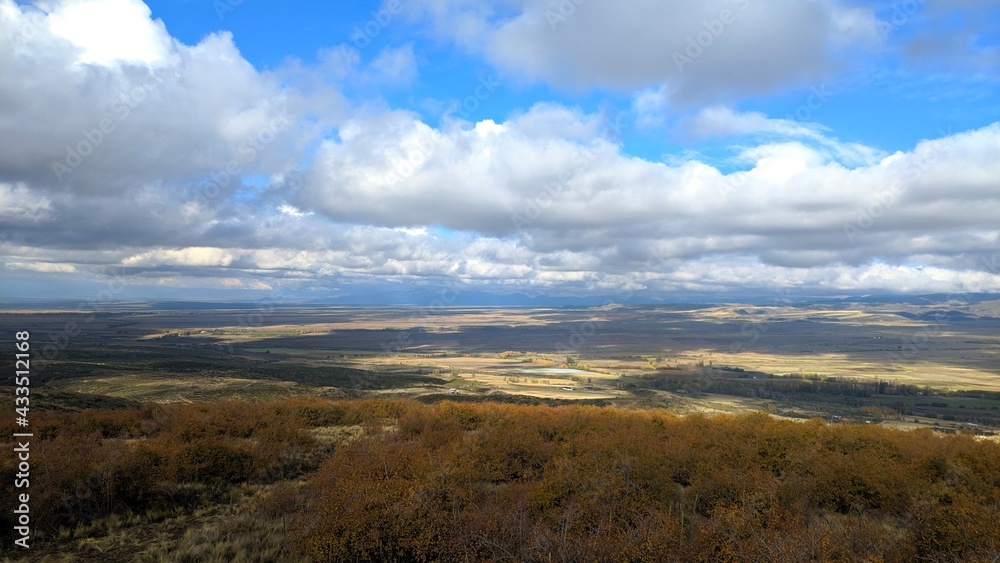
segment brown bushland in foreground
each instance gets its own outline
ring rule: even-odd
[[[1000,445],[963,435],[941,436],[927,430],[901,432],[868,425],[830,425],[818,420],[797,424],[760,414],[708,417],[581,406],[558,407],[366,399],[334,402],[297,398],[279,402],[148,405],[141,408],[36,414],[31,504],[39,549],[73,550],[79,538],[108,532],[94,522],[116,521],[138,526],[228,502],[248,487],[271,487],[240,516],[184,537],[160,539],[156,549],[212,536],[231,545],[217,557],[253,561],[251,533],[277,529],[268,557],[292,561],[686,561],[699,560],[748,561],[993,561],[1000,553]],[[357,429],[350,439],[322,440],[339,426]],[[1,462],[8,499],[14,467],[7,455]],[[273,485],[306,477],[305,486]]]

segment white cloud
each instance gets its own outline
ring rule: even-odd
[[[262,290],[272,290],[273,286],[258,280],[249,280],[238,278],[227,277],[216,280],[218,285],[227,289],[245,289],[261,291]]]
[[[36,223],[53,217],[53,209],[51,200],[47,197],[29,190],[25,183],[20,182],[15,185],[0,183],[0,218],[5,223]]]
[[[301,217],[308,214],[303,212],[297,208],[286,203],[278,206],[278,211],[284,214],[290,215],[294,217]]]
[[[828,72],[853,49],[879,42],[874,14],[869,10],[847,6],[839,0],[712,0],[705,2],[668,3],[651,0],[630,0],[623,2],[551,2],[547,0],[528,0],[512,4],[466,0],[421,0],[404,5],[413,17],[425,17],[439,34],[450,38],[471,51],[484,55],[508,76],[545,81],[562,87],[579,88],[599,87],[628,90],[664,85],[666,96],[682,103],[714,101],[744,94],[764,93],[790,84],[799,84]]]
[[[122,260],[122,266],[153,266],[162,265],[185,266],[212,266],[225,267],[230,265],[237,257],[233,252],[224,249],[207,247],[191,247],[180,249],[165,249],[149,251]]]
[[[437,127],[406,111],[389,110],[378,89],[415,83],[421,55],[409,44],[369,53],[342,46],[323,51],[315,68],[295,61],[271,73],[260,72],[242,58],[229,33],[212,34],[193,46],[181,44],[137,1],[101,0],[49,3],[43,12],[0,0],[0,147],[0,254],[5,271],[98,278],[114,268],[137,284],[259,291],[290,286],[331,293],[346,284],[427,283],[450,278],[474,289],[586,294],[595,292],[766,291],[779,285],[810,291],[1000,291],[997,262],[1000,208],[1000,123],[924,142],[888,156],[876,148],[840,140],[822,126],[733,109],[725,100],[790,84],[827,71],[856,45],[872,41],[870,12],[831,0],[752,2],[680,73],[672,56],[724,9],[740,10],[741,2],[581,4],[552,30],[545,15],[553,4],[536,0],[505,4],[456,0],[419,0],[413,4],[447,35],[509,73],[568,87],[628,90],[639,125],[649,128],[674,127],[685,139],[731,142],[738,172],[724,173],[717,162],[691,152],[662,163],[628,155],[601,116],[556,103],[540,103],[506,117],[472,123],[446,115]],[[337,88],[347,84],[363,94],[355,111]],[[89,152],[70,166],[68,152]],[[54,174],[53,163],[65,163],[71,170]],[[301,176],[291,168],[309,161]]]
[[[725,137],[735,135],[764,134],[764,133],[788,136],[800,136],[813,137],[817,136],[817,126],[784,119],[772,119],[759,112],[737,112],[727,106],[711,106],[703,109],[681,126],[690,137],[698,140],[716,137]]]
[[[55,35],[67,40],[80,50],[78,64],[90,64],[109,65],[120,62],[138,62],[150,65],[164,62],[173,52],[173,42],[161,21],[150,19],[150,9],[143,3],[130,0],[64,0],[50,4],[46,20],[48,29]]]
[[[401,86],[409,85],[417,78],[418,66],[412,44],[408,44],[397,48],[386,47],[379,54],[370,64],[368,80],[377,84],[385,84]]]
[[[304,111],[302,96],[281,87],[276,77],[258,72],[242,58],[228,33],[212,34],[193,47],[172,40],[161,22],[150,20],[149,8],[138,0],[69,0],[47,4],[44,12],[0,0],[0,22],[6,46],[0,49],[0,99],[5,100],[0,112],[0,177],[26,182],[35,189],[73,193],[79,196],[121,194],[134,187],[159,181],[192,181],[214,173],[223,178],[228,167],[241,173],[282,173],[288,166],[287,152],[310,142],[301,121],[286,119],[296,111]]]
[[[303,71],[308,75],[313,75],[321,80],[332,81],[344,86],[363,89],[367,92],[379,87],[403,87],[411,85],[418,78],[419,62],[412,44],[407,44],[397,47],[388,46],[379,51],[370,61],[365,62],[362,58],[362,51],[347,45],[342,44],[322,49],[318,53],[319,65],[315,72]]]
[[[426,236],[429,232],[426,226],[421,227],[409,228],[404,227],[393,229],[399,232],[403,233],[412,237],[417,237]]]
[[[811,150],[829,160],[834,160],[850,166],[875,164],[886,155],[881,151],[858,143],[844,142],[829,136],[827,128],[815,123],[805,123],[793,120],[770,118],[759,112],[738,112],[726,106],[710,106],[680,121],[677,128],[681,137],[700,141],[713,138],[750,137],[758,144],[744,151],[740,159],[756,163],[760,154],[774,150],[767,144],[770,139],[782,139],[776,146],[781,146],[785,139],[793,139],[809,145]]]
[[[629,157],[607,141],[568,140],[561,125],[555,135],[536,125],[547,121],[554,110],[546,105],[502,123],[484,121],[471,128],[433,129],[408,114],[383,115],[378,122],[357,122],[341,142],[324,145],[297,204],[339,221],[356,221],[397,229],[429,224],[490,237],[514,237],[530,269],[516,278],[550,282],[561,252],[579,253],[581,278],[623,275],[648,266],[651,252],[654,271],[685,270],[690,260],[751,260],[749,267],[766,273],[767,268],[832,268],[841,273],[818,279],[803,271],[802,283],[855,289],[858,282],[846,283],[841,272],[849,271],[873,287],[891,288],[895,275],[926,276],[932,271],[882,270],[868,266],[876,258],[905,265],[914,252],[935,255],[939,268],[971,272],[950,278],[950,283],[990,288],[996,277],[972,278],[983,267],[961,256],[984,256],[997,234],[995,217],[1000,216],[1000,125],[923,143],[912,151],[886,156],[874,149],[828,139],[811,128],[762,116],[722,111],[701,116],[716,133],[770,133],[777,137],[800,136],[805,138],[750,146],[737,155],[750,169],[728,175],[695,160],[669,166]],[[694,278],[690,284],[718,282]],[[592,117],[576,115],[581,124]]]
[[[71,264],[40,262],[29,262],[11,261],[4,264],[6,268],[14,270],[22,270],[46,273],[73,273],[77,271],[76,267]]]
[[[634,96],[632,103],[632,109],[636,116],[635,120],[636,126],[642,129],[650,129],[659,127],[666,121],[668,105],[668,94],[663,86],[644,89]]]

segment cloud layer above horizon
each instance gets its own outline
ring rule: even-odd
[[[333,37],[309,59],[290,54],[277,66],[250,63],[222,19],[195,44],[185,44],[139,0],[63,0],[24,4],[0,0],[0,269],[6,298],[38,297],[41,290],[76,297],[116,275],[136,296],[205,295],[259,296],[274,292],[330,298],[381,288],[449,285],[472,291],[550,296],[615,295],[664,300],[683,293],[727,295],[1000,292],[1000,43],[995,6],[973,0],[948,10],[932,0],[889,8],[842,0],[721,0],[668,7],[663,2],[392,0],[360,13],[355,29],[363,35]],[[880,117],[862,111],[864,100],[896,95],[919,114],[925,90],[929,112],[963,114],[959,127],[905,139],[897,146],[866,142]],[[943,38],[944,21],[961,22],[961,42]],[[833,117],[836,96],[858,105]],[[440,69],[459,66],[463,80],[442,79]],[[779,112],[777,100],[788,100],[802,112]]]

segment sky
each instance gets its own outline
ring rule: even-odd
[[[363,303],[404,303],[448,296],[447,302],[499,299],[638,301],[983,292],[1000,294],[1000,4],[992,0],[615,0],[427,0],[266,2],[262,0],[0,0],[0,299],[287,299]]]

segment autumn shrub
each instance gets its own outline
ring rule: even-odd
[[[32,443],[32,515],[39,538],[53,537],[60,528],[84,534],[147,514],[190,509],[219,502],[278,481],[308,480],[306,485],[276,486],[236,527],[205,525],[180,543],[186,558],[217,557],[247,552],[254,535],[280,522],[280,531],[267,532],[268,553],[326,561],[992,561],[1000,550],[1000,445],[966,436],[944,436],[928,431],[901,432],[875,426],[782,421],[763,414],[712,417],[580,406],[554,407],[444,401],[430,404],[394,399],[326,400],[300,398],[268,403],[174,404],[63,413],[38,413],[36,430],[45,436]],[[315,427],[351,425],[351,440],[328,440],[337,433],[311,432]],[[0,458],[5,494],[12,494],[13,464]],[[199,544],[209,540],[220,542],[217,550]]]
[[[355,421],[370,416],[355,409],[315,399],[293,399],[271,403],[245,403],[230,401],[206,404],[151,404],[138,408],[116,409],[90,409],[78,412],[39,412],[32,417],[40,437],[32,440],[31,498],[33,530],[42,538],[55,536],[59,529],[86,529],[80,525],[114,516],[181,509],[221,498],[231,486],[249,482],[269,482],[293,477],[316,468],[328,448],[319,446],[308,429],[332,421]],[[6,457],[0,464],[4,477],[4,493],[12,496],[15,468]]]
[[[302,553],[320,561],[504,561],[839,561],[986,560],[1000,552],[1000,446],[966,437],[895,431],[875,427],[780,421],[765,415],[678,417],[669,413],[581,407],[547,407],[443,402],[432,405],[369,403],[362,408],[386,417],[396,413],[396,433],[372,434],[338,450],[318,470],[307,488],[314,504],[302,511],[293,542]]]

